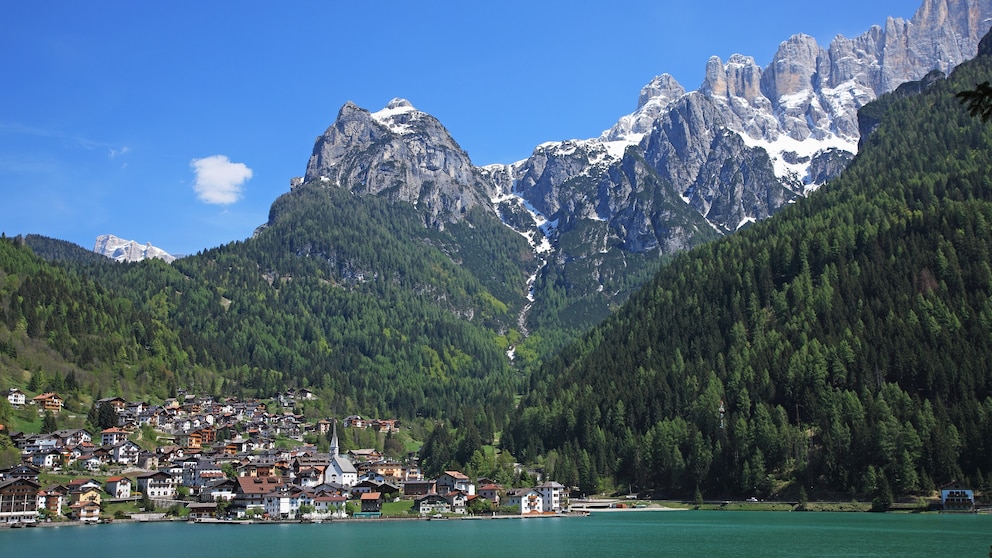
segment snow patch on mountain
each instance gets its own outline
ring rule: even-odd
[[[119,262],[135,262],[147,259],[162,259],[167,263],[171,263],[177,258],[167,252],[148,243],[143,245],[133,240],[128,240],[112,235],[98,235],[93,251]]]
[[[388,103],[386,107],[379,111],[371,113],[372,118],[377,122],[385,126],[394,133],[400,135],[406,135],[414,132],[412,125],[421,114],[407,99],[395,98]]]
[[[752,137],[747,134],[740,134],[746,146],[752,148],[762,148],[767,152],[772,162],[775,174],[779,178],[788,183],[800,183],[805,186],[804,193],[814,190],[821,185],[812,182],[809,177],[809,167],[813,157],[832,148],[855,154],[857,150],[857,139],[843,138],[833,134],[821,139],[812,139],[798,140],[783,134],[778,135],[775,139],[757,138]]]

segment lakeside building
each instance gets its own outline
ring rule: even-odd
[[[315,425],[292,413],[268,413],[264,404],[228,398],[222,401],[184,394],[182,398],[161,406],[109,397],[100,403],[116,410],[119,418],[136,417],[94,434],[82,428],[58,430],[49,434],[9,433],[24,459],[20,465],[0,471],[0,522],[15,522],[65,517],[86,522],[99,520],[102,501],[147,497],[158,506],[170,507],[179,502],[180,487],[193,498],[188,510],[196,518],[214,517],[221,508],[225,516],[322,519],[348,516],[346,504],[351,500],[357,517],[378,517],[386,500],[404,499],[416,514],[466,514],[479,485],[486,499],[499,504],[503,490],[488,479],[473,480],[460,471],[446,471],[434,479],[424,479],[415,453],[401,460],[385,457],[374,447],[341,452],[335,420],[324,419]],[[110,471],[111,476],[101,483],[88,478],[77,478],[63,486],[56,484],[40,488],[39,471],[61,471],[71,467],[75,470]],[[559,485],[545,484],[535,488],[542,514],[560,507]],[[141,416],[141,424],[155,425],[157,442],[163,444],[152,451],[143,451],[133,440]],[[330,433],[329,453],[318,452],[315,446],[302,444],[302,432]],[[397,420],[374,420],[351,424],[383,431],[398,428]],[[276,447],[275,437],[299,436],[301,443],[296,447]]]

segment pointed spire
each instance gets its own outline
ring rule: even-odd
[[[340,454],[339,449],[339,444],[338,437],[336,429],[336,418],[332,425],[332,436],[330,442],[329,452],[333,458]]]

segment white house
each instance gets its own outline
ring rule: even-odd
[[[451,502],[444,496],[435,493],[431,493],[419,497],[414,500],[413,509],[418,512],[421,516],[432,515],[436,513],[451,513]]]
[[[438,493],[443,495],[453,491],[461,491],[468,495],[476,495],[476,486],[466,475],[458,471],[446,471],[439,476],[436,483]]]
[[[171,499],[175,498],[177,492],[178,478],[163,471],[152,471],[154,472],[144,473],[137,477],[137,483],[140,492],[151,499]]]
[[[230,501],[234,499],[237,484],[234,480],[226,478],[221,478],[210,482],[201,488],[200,495],[201,501],[211,502],[219,500]]]
[[[121,476],[115,476],[108,478],[105,484],[104,491],[111,495],[111,497],[117,499],[130,498],[132,491],[132,482],[129,478]]]
[[[318,494],[313,499],[313,504],[315,508],[314,518],[347,518],[346,507],[347,498],[344,495],[330,494]]]
[[[224,474],[221,467],[211,460],[200,458],[188,458],[182,461],[182,485],[195,489],[198,492],[200,488],[216,480],[224,478]]]
[[[106,446],[115,446],[122,443],[128,439],[129,432],[125,430],[115,427],[104,429],[101,433],[101,445]]]
[[[10,388],[7,394],[7,398],[10,404],[15,408],[19,408],[25,405],[27,401],[26,395],[17,388]]]
[[[974,492],[973,490],[957,483],[954,483],[940,488],[942,509],[946,511],[973,511],[975,503]]]
[[[560,513],[563,509],[565,487],[557,482],[549,481],[535,487],[509,490],[506,495],[506,505],[519,508],[521,514],[533,514]]]
[[[127,440],[114,446],[111,450],[111,460],[115,463],[125,465],[136,465],[142,449],[134,441]]]
[[[467,506],[470,496],[460,490],[451,492],[446,495],[446,498],[450,503],[452,513],[461,514],[467,514]]]
[[[311,495],[299,487],[285,485],[264,496],[264,508],[269,517],[274,518],[288,519],[295,518],[299,512],[301,505],[313,506],[313,499]]]
[[[76,429],[63,429],[52,432],[52,435],[57,437],[59,440],[58,444],[64,448],[72,448],[84,443],[92,443],[92,435],[85,429],[78,428]]]
[[[51,469],[61,465],[62,455],[59,451],[53,450],[47,450],[49,451],[35,453],[31,454],[31,462],[33,466]]]
[[[58,446],[59,438],[50,434],[39,434],[37,435],[31,435],[25,438],[22,449],[24,453],[28,454],[56,450]]]
[[[563,498],[565,487],[559,483],[552,481],[548,481],[533,488],[541,495],[542,501],[542,506],[545,512],[561,513],[563,506]]]
[[[104,463],[100,459],[100,458],[92,454],[86,454],[79,457],[77,461],[82,467],[89,471],[98,471]]]
[[[512,489],[507,492],[506,505],[519,509],[521,514],[542,514],[546,511],[544,508],[544,502],[541,493],[533,488],[522,488],[518,489]]]

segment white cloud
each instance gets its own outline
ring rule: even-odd
[[[196,181],[194,186],[198,199],[206,203],[224,205],[232,204],[239,200],[242,194],[243,184],[252,177],[253,171],[242,163],[232,163],[225,155],[215,155],[191,161],[191,166],[196,174]]]

